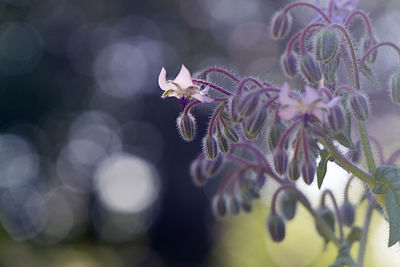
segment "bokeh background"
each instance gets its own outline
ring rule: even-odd
[[[288,238],[283,244],[275,245],[270,242],[264,227],[264,219],[268,211],[268,189],[253,213],[222,221],[215,220],[210,211],[211,190],[195,188],[189,176],[189,164],[200,152],[200,142],[184,143],[177,134],[175,122],[180,110],[176,99],[161,100],[157,79],[161,67],[165,66],[170,76],[174,77],[183,62],[193,73],[208,66],[222,66],[243,76],[252,75],[280,84],[285,80],[279,68],[279,58],[286,42],[273,42],[269,35],[268,24],[273,13],[284,5],[286,1],[247,0],[0,0],[0,266],[10,267],[53,266],[62,267],[149,266],[325,266],[335,258],[335,251],[329,245],[324,255],[322,241],[317,237],[310,217],[301,211],[294,222],[288,224]],[[378,38],[399,41],[400,1],[360,0],[360,7],[369,12]],[[399,133],[399,108],[387,102],[386,92],[366,87],[373,101],[374,117],[380,119],[373,122],[371,128],[389,146],[390,153]],[[386,249],[388,226],[375,215],[370,245],[367,262],[371,266],[400,266],[400,252],[398,248]],[[384,51],[376,66],[378,78],[384,82],[398,64],[392,53]],[[340,194],[346,174],[338,168],[325,182]],[[209,109],[200,107],[196,114],[200,127],[198,135],[203,136]],[[303,25],[313,17],[309,11],[298,9],[295,13],[296,27]],[[362,25],[356,21],[353,28],[356,37],[361,35]],[[317,196],[319,190],[311,190],[309,194]],[[381,131],[390,124],[390,131]],[[390,262],[383,265],[382,258]],[[362,221],[363,210],[358,217]]]

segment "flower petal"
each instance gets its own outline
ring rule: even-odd
[[[317,108],[313,110],[312,114],[321,122],[323,122],[323,110],[318,108]]]
[[[319,94],[314,88],[307,86],[305,86],[305,92],[301,101],[306,105],[308,106],[315,102],[316,100],[320,99],[320,95]]]
[[[198,100],[203,103],[209,103],[214,101],[215,100],[211,98],[206,95],[205,95],[200,92],[198,93],[196,93],[192,95],[192,97]]]
[[[159,75],[158,82],[159,86],[162,90],[166,91],[172,88],[169,88],[168,83],[166,79],[166,71],[164,67],[161,70],[160,74]]]
[[[282,119],[286,120],[290,120],[294,118],[298,113],[298,108],[294,106],[288,106],[281,108],[279,111],[279,115]]]
[[[340,96],[336,96],[338,97],[335,97],[331,100],[330,101],[327,105],[328,108],[331,108],[335,106],[341,101],[341,97]]]
[[[288,83],[285,82],[282,86],[279,95],[279,101],[282,107],[283,106],[287,106],[285,105],[292,106],[297,106],[298,104],[298,102],[290,97],[289,92],[289,87]]]
[[[189,87],[194,86],[193,84],[191,75],[188,69],[182,64],[181,70],[180,71],[173,82],[177,84],[184,90]]]

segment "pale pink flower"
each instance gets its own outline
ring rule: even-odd
[[[198,86],[194,85],[192,79],[191,75],[188,69],[184,66],[183,64],[179,73],[173,81],[166,79],[166,71],[163,67],[159,75],[158,82],[160,87],[164,92],[162,96],[163,98],[167,97],[175,97],[179,99],[185,98],[190,100],[190,99],[194,98],[202,102],[211,102],[214,100],[208,97],[208,88],[200,91]]]
[[[340,101],[341,97],[335,97],[328,103],[324,102],[317,91],[311,87],[305,85],[305,92],[302,97],[296,98],[292,98],[289,94],[290,91],[288,83],[284,83],[279,94],[279,101],[281,105],[279,112],[280,117],[285,120],[290,120],[299,115],[314,115],[319,121],[323,122],[323,112],[336,105]]]

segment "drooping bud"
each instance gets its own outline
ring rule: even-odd
[[[288,157],[285,151],[279,148],[275,150],[273,157],[274,165],[276,172],[282,175],[286,173],[288,162]]]
[[[367,120],[369,116],[369,110],[367,98],[363,94],[359,93],[352,93],[348,98],[348,106],[356,119],[363,121]]]
[[[288,78],[292,79],[296,77],[297,73],[297,60],[296,56],[292,53],[284,53],[281,58],[281,65],[284,72]]]
[[[349,150],[346,155],[348,159],[354,163],[358,163],[361,157],[361,145],[359,141],[355,144],[355,148],[353,150]]]
[[[257,94],[254,94],[254,92],[250,92],[242,96],[239,102],[238,107],[238,111],[240,115],[240,116],[245,117],[251,116],[257,109],[258,103],[259,101],[258,100],[259,98]]]
[[[246,137],[250,139],[253,139],[257,137],[262,129],[267,118],[267,110],[265,109],[261,109],[263,110],[258,111],[250,117],[244,122],[244,129]]]
[[[229,151],[229,144],[227,139],[222,133],[218,133],[217,136],[218,145],[221,152],[226,153]]]
[[[341,106],[339,105],[335,105],[335,106],[329,109],[329,112],[327,116],[327,119],[329,127],[336,133],[342,132],[345,127],[346,123],[345,114]]]
[[[250,213],[252,210],[252,205],[251,200],[247,199],[243,199],[241,203],[243,205],[241,206],[243,210],[247,213]]]
[[[323,73],[326,81],[325,80],[325,85],[327,85],[327,83],[334,83],[335,81],[335,75],[340,63],[340,56],[336,57],[331,61],[329,63],[325,64]]]
[[[355,212],[354,207],[349,201],[345,201],[340,208],[343,219],[343,223],[347,226],[351,227],[353,225],[355,218]]]
[[[235,143],[237,143],[239,141],[239,137],[234,128],[229,126],[224,128],[224,133],[227,138],[231,141]]]
[[[306,184],[309,185],[313,182],[316,171],[316,165],[314,161],[308,160],[310,161],[304,161],[302,165],[302,171],[301,169],[303,179]]]
[[[321,61],[325,63],[327,63],[334,59],[337,53],[339,45],[339,40],[335,31],[331,29],[324,29],[319,32],[316,36],[315,41],[315,56],[316,60]]]
[[[372,34],[369,34],[363,38],[363,52],[364,54],[371,48],[377,44],[377,40],[375,38]],[[375,62],[377,57],[377,51],[376,49],[367,57],[366,61],[371,64]]]
[[[278,40],[285,38],[286,36],[289,32],[291,28],[292,22],[292,18],[290,14],[286,12],[281,11],[277,11],[272,18],[271,29],[271,34],[273,39]]]
[[[231,117],[233,122],[238,123],[242,121],[242,119],[239,113],[238,108],[241,97],[241,95],[234,95],[230,100],[230,104],[229,108],[230,114]]]
[[[190,172],[192,179],[194,183],[197,187],[203,187],[207,181],[207,175],[206,175],[202,165],[202,161],[198,160],[196,160],[192,162],[190,168]]]
[[[321,79],[321,73],[320,68],[318,64],[311,56],[307,54],[300,59],[299,66],[301,72],[308,81],[312,84],[318,84]]]
[[[203,148],[204,152],[208,159],[212,160],[216,158],[218,153],[218,147],[216,139],[212,136],[206,135],[204,139],[203,140]]]
[[[390,78],[389,83],[390,93],[392,101],[397,104],[400,104],[400,73],[398,72],[399,73],[394,73]]]
[[[194,140],[196,133],[196,122],[194,118],[190,113],[186,114],[182,113],[177,119],[177,124],[179,131],[180,135],[185,141],[189,142]]]
[[[291,181],[294,182],[298,180],[300,176],[300,162],[296,159],[292,159],[294,160],[291,160],[288,166],[288,176]]]
[[[209,176],[213,176],[217,174],[222,168],[224,161],[224,157],[220,154],[213,160],[209,160],[205,159],[203,165],[204,163],[204,169],[205,173]]]
[[[236,196],[235,196],[231,198],[229,205],[229,210],[232,215],[236,215],[240,213],[241,205],[240,201],[239,200]]]
[[[318,216],[328,225],[329,229],[333,232],[335,231],[335,217],[333,211],[326,206],[321,206],[317,211],[317,216]],[[324,238],[326,242],[330,239],[329,238],[323,231],[321,227],[317,224],[316,223],[316,228],[318,233]]]
[[[213,200],[212,207],[213,212],[214,214],[217,218],[221,218],[225,216],[227,214],[228,208],[228,197],[224,195],[223,196],[219,195],[215,195]]]
[[[297,206],[297,197],[295,193],[291,191],[284,191],[282,195],[279,200],[279,206],[281,211],[283,215],[286,220],[290,220],[294,218]]]
[[[280,216],[277,214],[272,214],[274,215],[269,215],[267,218],[267,228],[269,233],[271,237],[274,242],[280,242],[284,240],[285,236],[285,223],[281,216]]]
[[[281,122],[274,124],[271,128],[269,132],[268,139],[269,146],[271,151],[274,151],[277,146],[278,146],[280,139],[282,135],[285,131],[286,130],[286,126],[282,123]],[[285,148],[289,147],[288,146],[288,142],[286,139],[285,144]]]

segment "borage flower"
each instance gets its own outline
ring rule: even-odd
[[[328,5],[331,8],[327,7],[323,7],[320,2],[320,0],[316,0],[316,6],[328,14],[329,17],[333,23],[343,23],[346,17],[353,11],[357,8],[359,0],[330,0]],[[317,14],[314,19],[314,22],[318,21],[322,18],[321,15]]]
[[[311,87],[305,85],[305,92],[302,97],[296,98],[292,98],[289,93],[290,93],[289,85],[286,83],[284,83],[279,94],[279,101],[281,106],[279,111],[279,115],[282,119],[286,120],[290,120],[294,118],[299,115],[303,116],[305,123],[314,115],[321,123],[323,120],[323,112],[326,112],[330,108],[334,107],[340,101],[341,97],[335,97],[327,103],[322,99],[317,91]]]
[[[164,92],[162,96],[163,98],[168,97],[175,97],[179,99],[182,106],[184,107],[188,102],[194,98],[203,103],[206,102],[211,102],[214,100],[208,96],[208,88],[203,90],[199,90],[198,86],[193,84],[192,77],[188,69],[184,66],[183,64],[179,73],[173,81],[166,79],[166,72],[165,67],[161,70],[158,81],[160,87]]]

